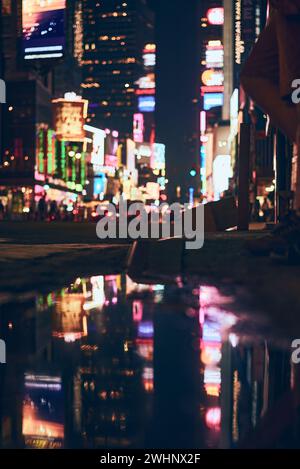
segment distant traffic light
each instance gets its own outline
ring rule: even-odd
[[[194,168],[190,170],[190,175],[191,177],[195,177],[197,174],[196,168],[195,170]]]

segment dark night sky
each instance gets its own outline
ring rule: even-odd
[[[156,0],[147,0],[147,2],[150,7],[154,7]]]

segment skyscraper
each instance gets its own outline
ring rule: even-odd
[[[0,185],[13,201],[12,205],[19,214],[21,205],[19,201],[33,198],[38,182],[45,181],[46,173],[53,175],[56,169],[53,163],[55,154],[60,158],[59,151],[55,153],[52,109],[52,97],[60,98],[68,91],[75,92],[80,90],[81,78],[81,70],[78,66],[80,59],[80,44],[82,48],[82,36],[80,39],[80,21],[77,12],[81,5],[81,0],[56,0],[56,2],[45,2],[41,0],[2,0],[0,40],[5,66],[4,78],[7,86],[7,104],[2,109],[2,135],[0,151]],[[61,189],[66,190],[65,179]],[[74,169],[73,178],[78,177]],[[36,174],[39,168],[41,177]]]
[[[153,16],[145,0],[103,0],[99,2],[92,0],[83,0],[83,42],[84,48],[82,61],[83,75],[82,89],[84,97],[89,100],[89,121],[97,126],[118,129],[123,136],[131,136],[133,126],[133,116],[137,108],[137,102],[135,92],[137,80],[143,75],[143,50],[146,43],[153,41]]]
[[[202,50],[201,57],[201,83],[202,107],[207,115],[207,121],[213,125],[221,119],[223,102],[224,102],[224,51],[223,38],[224,10],[222,6],[222,1],[217,1],[205,0],[201,2],[201,46]]]

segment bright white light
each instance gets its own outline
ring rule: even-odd
[[[220,7],[216,7],[218,8],[210,8],[207,13],[207,17],[209,24],[214,25],[223,25],[224,23],[224,8]]]
[[[45,47],[35,47],[25,48],[25,52],[40,52],[55,51],[59,51],[63,49],[63,47],[61,46],[49,46]]]
[[[37,59],[46,58],[59,58],[63,56],[63,54],[61,53],[53,53],[49,54],[42,54],[36,55],[38,54],[25,56],[25,60]]]

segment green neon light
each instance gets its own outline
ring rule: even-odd
[[[40,174],[44,174],[44,132],[43,130],[39,130],[38,135],[38,170]]]
[[[62,179],[65,180],[66,180],[66,152],[65,141],[62,141],[61,144],[61,169]]]
[[[53,136],[54,132],[52,130],[48,130],[47,135],[47,171],[49,175],[52,174],[53,174],[55,167],[54,168],[55,165],[53,157]]]
[[[72,158],[72,181],[75,182],[76,180],[76,159],[74,158]]]
[[[86,177],[86,169],[85,160],[85,156],[83,153],[81,160],[81,184],[84,188],[85,185]]]

